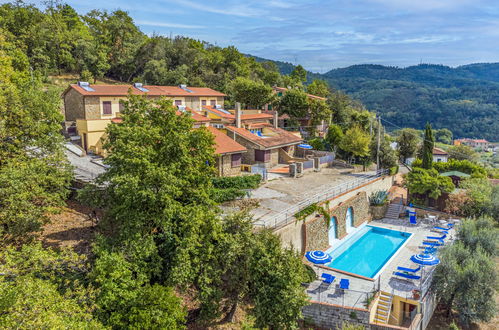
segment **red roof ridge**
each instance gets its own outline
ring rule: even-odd
[[[211,126],[206,127],[215,137],[215,152],[218,154],[224,154],[237,153],[246,152],[247,150],[246,148],[222,132]]]

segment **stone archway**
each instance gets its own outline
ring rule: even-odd
[[[353,207],[349,207],[346,212],[345,221],[346,230],[347,234],[351,232],[354,228],[354,214]]]
[[[337,220],[335,216],[332,216],[330,219],[329,223],[328,236],[328,240],[330,247],[338,238],[338,224]]]

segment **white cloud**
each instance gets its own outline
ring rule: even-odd
[[[266,14],[266,12],[256,8],[251,7],[247,5],[238,3],[237,5],[229,5],[224,8],[217,7],[211,4],[206,5],[202,3],[198,3],[194,1],[184,0],[172,0],[172,2],[182,6],[197,10],[202,11],[219,14],[232,16],[249,17],[253,17],[260,16]]]
[[[198,25],[182,24],[163,22],[159,22],[143,21],[140,20],[135,22],[140,25],[161,27],[174,28],[192,29],[196,29],[205,28],[205,26]]]

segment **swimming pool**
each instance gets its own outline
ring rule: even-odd
[[[389,260],[412,235],[409,233],[403,232],[377,227],[367,225],[353,234],[336,248],[329,252],[333,260],[328,266],[329,267],[370,278],[375,278]]]

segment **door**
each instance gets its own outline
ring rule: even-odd
[[[83,142],[82,140],[83,144],[84,145],[82,145],[85,151],[88,151],[88,140],[87,135],[88,134],[84,133],[82,135]]]

